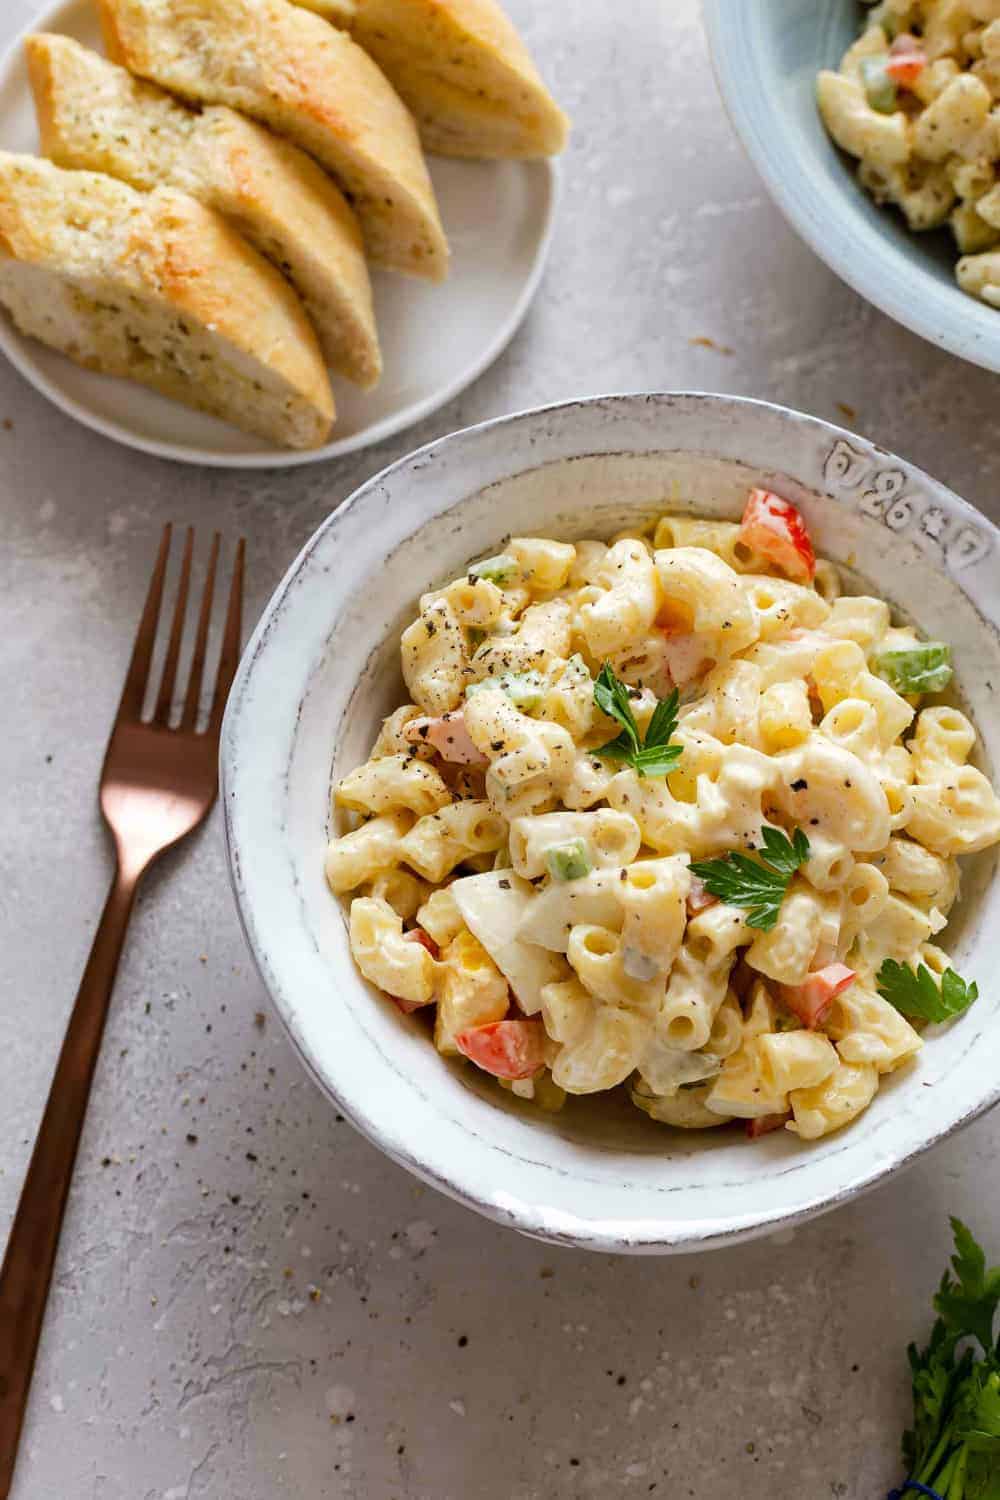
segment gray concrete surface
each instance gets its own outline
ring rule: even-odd
[[[148,882],[125,958],[73,1192],[14,1493],[15,1500],[549,1500],[598,1495],[874,1500],[898,1477],[897,1444],[907,1413],[904,1344],[927,1327],[930,1294],[948,1252],[947,1214],[965,1215],[1000,1258],[999,1117],[984,1121],[866,1200],[786,1237],[699,1258],[638,1262],[551,1250],[497,1230],[418,1185],[335,1118],[286,1045],[248,961],[228,890],[217,818]],[[439,416],[391,442],[341,462],[282,474],[242,475],[178,468],[124,451],[72,424],[0,363],[0,778],[7,789],[0,831],[0,1231],[8,1225],[72,997],[110,875],[109,852],[95,806],[95,781],[155,540],[165,518],[248,534],[252,614],[316,524],[367,475],[418,443],[474,420],[563,396],[642,387],[704,388],[759,395],[838,418],[911,457],[997,518],[996,379],[941,354],[883,318],[832,277],[782,222],[733,137],[715,93],[694,0],[639,0],[610,10],[596,0],[510,4],[576,124],[565,205],[545,286],[524,330],[497,366]],[[37,10],[33,0],[5,0],[0,41]]]

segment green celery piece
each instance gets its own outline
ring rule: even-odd
[[[875,673],[901,694],[941,692],[950,685],[953,675],[950,646],[942,642],[930,641],[905,649],[885,651],[876,655],[873,661]]]
[[[880,113],[891,114],[897,109],[898,93],[896,84],[887,71],[888,54],[881,54],[862,58],[860,66],[862,81],[868,103],[872,109]]]
[[[562,844],[550,846],[546,851],[546,863],[550,873],[554,879],[565,882],[580,879],[589,874],[592,868],[587,846],[583,839],[578,838]]]
[[[468,576],[476,579],[481,578],[503,587],[512,582],[518,576],[519,568],[517,560],[509,554],[499,554],[472,564],[468,570]]]

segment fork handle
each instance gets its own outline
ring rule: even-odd
[[[0,1272],[0,1500],[8,1500],[17,1452],[73,1169],[119,961],[138,885],[138,875],[119,866],[96,934],[66,1034]]]

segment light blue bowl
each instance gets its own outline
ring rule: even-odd
[[[914,235],[897,211],[876,206],[857,184],[853,163],[836,149],[824,130],[815,101],[815,77],[820,68],[835,68],[857,31],[865,8],[851,0],[703,0],[704,18],[718,83],[733,124],[781,211],[812,248],[845,282],[891,317],[938,346],[990,370],[1000,371],[1000,313],[962,292],[955,283],[953,267],[958,255],[949,233]]]

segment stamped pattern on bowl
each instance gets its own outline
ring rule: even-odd
[[[850,502],[865,517],[882,523],[895,534],[915,532],[929,539],[941,549],[945,563],[951,571],[959,571],[979,563],[991,550],[991,540],[981,530],[960,517],[950,517],[941,506],[933,503],[907,484],[906,474],[899,468],[878,468],[876,462],[843,439],[838,439],[824,460],[823,473],[827,493],[833,498]]]

